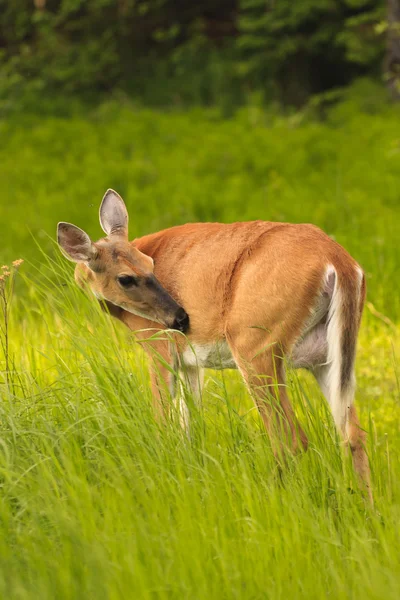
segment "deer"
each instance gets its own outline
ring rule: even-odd
[[[57,229],[58,244],[64,256],[75,263],[75,280],[79,286],[92,292],[109,313],[132,331],[149,356],[151,385],[157,419],[165,421],[170,413],[171,399],[178,396],[180,417],[183,427],[189,430],[189,409],[179,388],[176,372],[181,373],[196,403],[201,401],[205,369],[238,369],[249,389],[274,447],[276,457],[284,447],[294,453],[307,450],[308,439],[296,417],[288,396],[285,375],[287,366],[306,369],[312,373],[328,403],[335,424],[345,446],[350,448],[354,469],[364,490],[372,500],[365,431],[361,428],[354,403],[356,345],[366,293],[365,275],[361,267],[345,249],[315,225],[259,221],[230,223],[190,223],[179,225],[129,241],[128,234],[128,211],[120,195],[109,188],[102,200],[99,213],[100,224],[106,236],[94,243],[80,227],[61,221]]]

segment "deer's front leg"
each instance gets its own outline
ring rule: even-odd
[[[159,421],[164,421],[169,412],[170,397],[175,395],[174,379],[172,369],[172,358],[168,340],[148,340],[159,328],[157,324],[128,312],[122,308],[106,300],[99,300],[102,309],[108,312],[112,317],[116,318],[122,322],[130,329],[135,332],[135,337],[141,344],[149,358],[150,366],[150,376],[153,399],[153,406],[156,417]]]
[[[176,394],[176,385],[171,354],[168,342],[153,342],[145,343],[145,350],[149,356],[150,364],[150,376],[153,401],[153,406],[157,420],[164,421],[170,416],[171,398],[174,398]]]
[[[130,313],[106,300],[100,300],[101,308],[108,311],[110,315],[124,323],[129,329],[133,330],[149,358],[151,387],[153,399],[153,406],[157,420],[164,422],[166,418],[171,416],[171,397],[177,411],[181,425],[188,433],[189,427],[189,414],[181,387],[178,383],[177,367],[174,363],[171,340],[165,339],[149,339],[158,328],[157,324]],[[196,383],[199,378],[198,374]]]
[[[176,378],[175,399],[174,403],[179,415],[180,424],[190,438],[190,411],[186,401],[188,392],[190,394],[193,401],[197,408],[199,408],[201,403],[202,390],[204,378],[204,369],[195,367],[185,367],[179,371],[179,377]]]

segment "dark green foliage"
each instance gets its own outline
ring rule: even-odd
[[[384,0],[309,0],[298,2],[287,0],[229,0],[193,2],[181,0],[5,0],[0,0],[0,110],[10,110],[23,101],[24,105],[58,95],[69,98],[77,95],[96,101],[108,90],[122,89],[149,105],[221,104],[228,110],[242,102],[249,92],[260,91],[269,98],[278,98],[286,104],[302,104],[313,94],[347,84],[360,74],[377,75],[382,64],[384,28],[378,36],[376,25],[384,19]]]
[[[384,0],[305,0],[298,2],[287,0],[241,0],[238,43],[243,57],[241,65],[243,73],[258,85],[264,80],[266,93],[277,95],[286,103],[293,104],[303,103],[311,94],[322,92],[333,87],[348,84],[354,77],[367,73],[377,73],[383,54],[383,44],[376,31],[375,25],[383,18]]]
[[[387,50],[385,60],[385,76],[391,95],[394,100],[400,100],[400,4],[399,0],[388,0],[388,8],[387,23],[383,23],[383,28],[387,27]]]

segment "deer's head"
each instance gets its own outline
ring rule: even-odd
[[[166,327],[186,332],[189,325],[189,319],[187,313],[169,294],[162,286],[153,273],[154,266],[153,259],[139,251],[134,244],[128,241],[128,212],[122,199],[114,190],[108,190],[101,203],[99,216],[102,229],[107,236],[94,243],[83,230],[69,223],[59,222],[57,231],[58,243],[65,257],[76,263],[75,278],[79,284],[85,283],[99,299],[104,299],[132,313],[162,324]]]

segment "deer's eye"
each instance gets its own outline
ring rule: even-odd
[[[130,275],[123,275],[118,277],[118,281],[121,286],[125,288],[126,288],[138,285],[137,281],[135,277]]]

